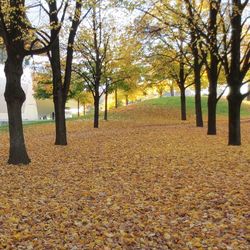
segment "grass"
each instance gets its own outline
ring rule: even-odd
[[[175,109],[179,115],[180,107],[180,97],[174,96],[176,97],[165,97],[152,99],[141,102],[135,105],[137,109],[136,117],[140,111],[140,107],[151,106],[158,108],[167,108],[166,112],[170,111],[170,109],[172,113]],[[137,119],[134,116],[127,112],[125,112],[129,110],[125,107],[117,109],[111,109],[108,114],[108,120],[118,120]],[[218,102],[217,111],[218,116],[226,117],[228,114],[228,107],[226,99],[222,99]],[[194,97],[186,97],[187,113],[189,114],[194,114],[195,104]],[[35,125],[40,125],[53,123],[55,121],[49,120],[39,120],[41,121],[24,122],[24,127]],[[250,112],[250,105],[244,102],[241,108],[241,115],[243,118],[249,116]],[[202,97],[202,109],[205,116],[207,115],[207,97]],[[85,115],[82,119],[87,120],[93,120],[93,110]],[[8,130],[8,125],[0,125],[0,132]],[[103,120],[103,112],[100,112],[100,120]],[[75,120],[79,118],[75,117],[68,120]],[[149,112],[153,112],[153,108],[152,110]]]
[[[180,108],[180,97],[164,97],[160,98],[152,99],[142,102],[141,105],[152,105],[154,106],[165,107]],[[218,102],[217,109],[217,115],[222,116],[227,116],[228,114],[228,108],[227,101],[226,99],[222,99]],[[186,98],[187,112],[194,112],[195,106],[195,104],[194,97],[188,97]],[[250,112],[250,105],[246,103],[242,103],[241,112],[241,116],[249,116]],[[207,97],[202,97],[202,109],[205,115],[207,114]]]

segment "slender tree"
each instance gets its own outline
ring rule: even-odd
[[[103,14],[105,7],[98,1],[94,1],[90,12],[90,16],[88,20],[88,24],[84,25],[79,35],[78,40],[76,45],[76,49],[78,54],[78,59],[79,63],[75,66],[74,70],[79,76],[83,78],[84,82],[88,85],[88,90],[92,93],[94,101],[94,128],[99,128],[99,105],[101,97],[105,91],[105,87],[106,79],[104,75],[105,71],[105,66],[107,62],[108,54],[110,51],[109,47],[111,38],[113,31],[106,22],[108,21]]]
[[[75,0],[75,8],[71,23],[71,26],[69,30],[66,53],[65,65],[62,65],[61,55],[60,40],[60,36],[57,36],[50,53],[48,53],[49,58],[52,70],[53,80],[53,98],[55,114],[55,120],[56,132],[55,145],[67,145],[67,137],[65,115],[65,107],[69,92],[70,88],[72,67],[74,48],[75,39],[77,30],[81,22],[82,7],[83,1],[81,0]],[[56,26],[59,24],[58,9],[56,1],[54,1],[54,8],[56,11],[51,15],[49,15],[50,21],[52,23]],[[51,30],[51,36],[55,35],[54,34],[54,30]],[[88,10],[87,12],[84,17],[88,14]]]
[[[196,122],[196,126],[199,127],[203,127],[203,118],[202,114],[201,97],[201,75],[202,67],[205,61],[201,59],[199,47],[200,37],[196,30],[196,26],[197,18],[196,12],[193,10],[197,7],[193,7],[196,5],[195,1],[189,0],[185,0],[186,5],[187,9],[187,22],[189,26],[190,32],[190,45],[193,57],[194,82],[195,86],[195,104]]]

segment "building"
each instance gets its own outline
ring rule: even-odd
[[[26,100],[23,105],[22,110],[22,115],[23,121],[32,121],[44,119],[51,119],[54,111],[53,100],[36,100],[33,95],[34,94],[33,87],[32,73],[33,71],[33,60],[29,59],[30,60],[25,60],[24,65],[23,75],[21,80],[21,84],[24,91],[26,95]],[[4,70],[4,63],[6,60],[6,53],[3,46],[0,45],[0,122],[7,122],[8,120],[7,106],[5,101],[4,94],[5,89],[6,81]],[[67,105],[68,108],[66,113],[66,117],[68,118],[72,117],[72,113],[76,113],[77,103],[71,100]],[[38,56],[37,61],[41,60]]]
[[[22,116],[23,120],[38,120],[39,117],[38,114],[37,106],[35,98],[33,97],[32,78],[32,73],[31,68],[27,60],[25,63],[23,76],[22,77],[22,87],[26,95],[26,100],[23,105],[22,110]],[[6,81],[4,70],[4,62],[6,59],[6,54],[2,45],[0,48],[0,121],[7,121],[8,119],[7,111],[7,107],[4,96]]]

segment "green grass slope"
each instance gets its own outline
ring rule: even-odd
[[[143,105],[151,105],[155,106],[173,108],[177,108],[179,109],[181,105],[180,102],[180,97],[161,97],[163,98],[159,98],[147,100],[141,103]],[[218,102],[217,109],[217,115],[226,116],[228,115],[228,106],[227,101],[226,99],[222,99]],[[194,112],[195,108],[195,104],[194,97],[187,97],[186,100],[187,112],[189,113]],[[242,105],[241,110],[241,114],[244,118],[244,116],[249,116],[250,114],[250,104],[243,102]],[[202,97],[202,109],[205,115],[207,114],[207,97]]]

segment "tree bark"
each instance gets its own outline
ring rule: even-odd
[[[207,134],[210,135],[216,135],[217,131],[216,126],[216,115],[217,99],[217,95],[213,93],[210,93],[208,97],[208,127]]]
[[[125,96],[126,100],[126,106],[128,106],[129,102],[128,95]]]
[[[78,118],[80,118],[80,99],[78,97],[77,101],[78,113]]]
[[[185,88],[181,88],[180,90],[181,94],[180,96],[181,100],[181,120],[185,120],[187,119],[186,116],[186,99],[185,92]]]
[[[227,98],[228,99],[228,103],[229,121],[229,138],[228,145],[233,145],[238,146],[236,145],[241,145],[241,136],[240,117],[240,111],[242,100],[241,94],[237,95],[230,93]]]
[[[203,127],[202,106],[201,108],[201,87],[200,74],[201,70],[200,65],[199,65],[195,63],[194,65],[195,83],[195,104],[196,122],[196,126],[199,127]]]
[[[241,1],[233,0],[232,11],[231,24],[232,28],[231,41],[231,60],[230,69],[228,77],[228,83],[230,90],[229,94],[227,98],[228,99],[229,125],[229,133],[228,144],[238,146],[236,145],[241,145],[241,138],[240,117],[240,110],[242,101],[245,96],[241,94],[240,90],[242,85],[242,80],[244,79],[244,75],[242,75],[241,68],[241,40],[242,26],[241,17],[242,13],[241,7],[242,9]]]
[[[118,92],[117,94],[118,90],[116,86],[115,91],[115,108],[118,108]]]
[[[172,83],[170,86],[170,92],[171,96],[174,96],[174,87]]]
[[[98,128],[99,126],[99,95],[96,95],[94,99],[94,128]]]
[[[208,107],[208,125],[207,134],[210,135],[216,135],[217,131],[216,130],[216,118],[217,98],[217,91],[218,71],[218,63],[217,56],[211,53],[210,56],[211,57],[210,68],[208,71],[209,85],[209,92],[207,105]]]
[[[67,133],[66,128],[65,113],[65,109],[66,99],[64,95],[63,82],[61,72],[60,52],[60,48],[59,39],[58,36],[52,46],[51,52],[50,63],[51,63],[53,78],[53,96],[55,115],[55,124],[56,132],[55,145],[63,145],[61,146],[67,145]]]
[[[189,15],[189,23],[191,31],[190,36],[191,34],[191,46],[192,54],[194,59],[193,64],[194,73],[195,93],[195,106],[196,122],[196,126],[199,127],[203,127],[203,121],[201,103],[201,75],[201,71],[202,63],[200,60],[199,56],[198,43],[200,39],[200,38],[197,34],[194,23],[193,22],[195,18],[195,14],[192,8],[191,2],[190,2],[186,0],[186,3]]]
[[[54,92],[54,99],[53,97],[54,102],[55,114],[55,118],[56,134],[55,145],[67,145],[67,134],[66,129],[65,110],[65,103],[62,91],[61,89],[58,89],[56,95]]]
[[[209,13],[209,31],[208,35],[209,35],[208,41],[210,57],[210,67],[209,65],[208,67],[209,63],[205,58],[206,62],[206,66],[208,77],[209,83],[209,87],[208,104],[207,102],[208,110],[208,125],[207,134],[210,135],[216,135],[217,131],[216,130],[216,116],[217,98],[217,94],[218,70],[218,63],[219,65],[218,56],[218,49],[217,32],[218,28],[216,24],[217,24],[217,18],[218,12],[220,8],[220,1],[211,2],[213,1],[210,2]],[[216,7],[214,5],[215,3]]]
[[[108,91],[106,86],[105,97],[105,105],[104,116],[104,120],[107,121],[108,119]]]
[[[7,103],[8,116],[9,120],[9,131],[10,139],[9,158],[8,163],[17,165],[18,164],[29,164],[30,162],[26,149],[23,131],[22,118],[22,106],[25,100],[25,94],[21,86],[21,77],[23,73],[23,58],[19,55],[13,55],[11,56],[8,52],[8,58],[5,64],[6,86],[4,95]]]

